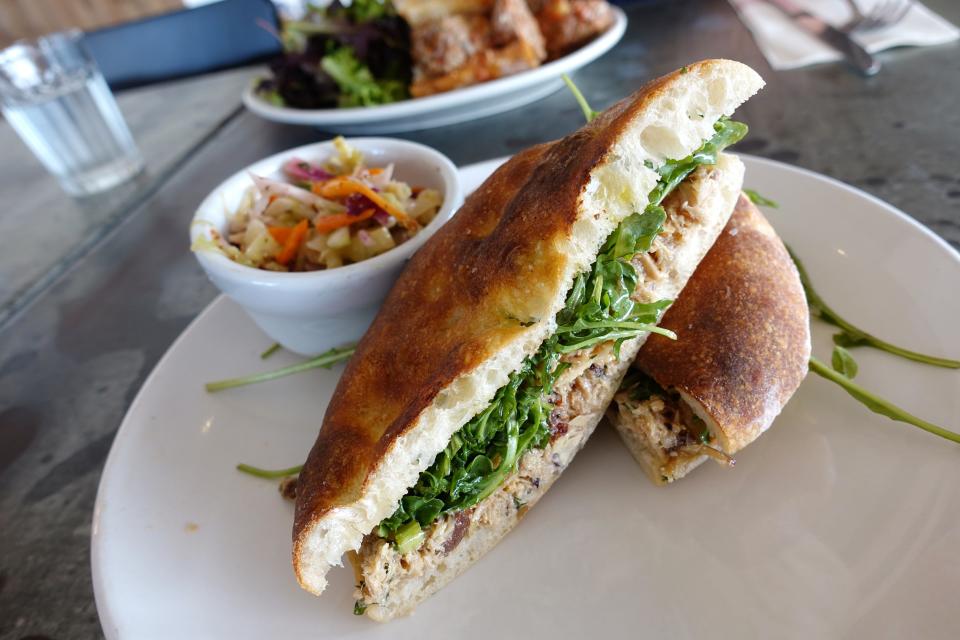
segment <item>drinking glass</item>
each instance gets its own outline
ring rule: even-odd
[[[34,42],[19,42],[0,52],[0,109],[11,126],[68,193],[77,196],[87,195],[111,188],[140,172],[144,164],[125,122],[105,81],[93,60],[82,44],[80,31],[73,30],[41,37]]]

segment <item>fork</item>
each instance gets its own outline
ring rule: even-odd
[[[837,28],[846,33],[875,31],[891,26],[903,19],[913,6],[913,0],[882,0],[864,14],[854,0],[846,0],[851,10],[851,18],[843,25]]]

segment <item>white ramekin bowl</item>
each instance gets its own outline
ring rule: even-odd
[[[328,270],[302,273],[278,273],[244,266],[213,250],[202,250],[195,253],[208,277],[221,291],[240,305],[266,334],[289,350],[304,355],[314,355],[359,339],[368,327],[380,305],[409,258],[459,208],[463,198],[458,172],[450,160],[435,150],[419,144],[390,138],[350,138],[348,143],[362,152],[368,165],[381,167],[394,162],[396,178],[413,185],[437,189],[443,196],[443,205],[434,219],[413,238],[383,254],[362,262]],[[191,244],[201,235],[210,236],[212,229],[225,233],[229,216],[237,208],[244,192],[251,184],[250,173],[279,179],[284,162],[293,157],[315,162],[324,160],[336,152],[331,142],[322,142],[287,150],[260,161],[231,176],[204,199],[194,216],[190,231]]]

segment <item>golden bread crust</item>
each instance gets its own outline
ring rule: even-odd
[[[673,388],[697,401],[718,427],[722,450],[731,455],[757,438],[770,424],[806,376],[810,351],[809,312],[799,276],[783,244],[756,206],[741,194],[729,223],[660,324],[678,334],[676,342],[653,334],[640,351],[634,363],[664,388]]]

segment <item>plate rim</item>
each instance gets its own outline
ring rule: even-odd
[[[106,487],[113,482],[112,478],[118,459],[118,448],[134,427],[132,418],[146,400],[150,388],[172,358],[182,342],[221,305],[228,299],[221,293],[211,301],[180,333],[172,342],[144,380],[123,416],[112,442],[99,481],[92,516],[90,544],[90,563],[95,605],[104,635],[110,639],[120,637],[114,610],[116,600],[109,599],[101,558],[104,554],[103,543],[103,534],[100,529],[99,520],[104,507]],[[845,191],[876,205],[894,218],[904,221],[945,250],[955,264],[960,270],[960,253],[945,240],[925,225],[893,205],[856,187],[821,173],[779,161],[748,154],[736,154],[744,159],[748,169],[750,164],[763,165],[789,173],[794,172]],[[510,157],[506,156],[469,164],[458,168],[460,174],[488,165],[500,164]]]
[[[396,120],[464,106],[481,99],[490,99],[537,84],[558,78],[560,74],[578,69],[594,61],[612,49],[623,38],[628,22],[626,14],[620,7],[612,6],[615,19],[610,28],[591,42],[566,55],[530,70],[442,93],[373,107],[360,107],[325,109],[297,109],[271,105],[257,97],[254,92],[254,83],[250,83],[241,96],[245,107],[255,114],[268,120],[287,124],[310,125],[356,125],[380,123],[386,120]]]
[[[226,294],[220,293],[200,311],[176,337],[145,378],[125,413],[111,443],[98,483],[91,521],[90,552],[91,580],[93,588],[95,605],[104,635],[111,640],[119,637],[119,629],[111,607],[107,604],[105,578],[99,561],[101,556],[102,536],[99,523],[105,500],[104,493],[108,478],[114,473],[113,469],[117,464],[117,450],[120,442],[127,437],[126,433],[133,428],[128,426],[131,422],[131,417],[142,403],[146,402],[147,390],[158,376],[179,346],[198,325],[215,312],[215,308],[227,300]]]
[[[828,175],[795,165],[772,159],[745,153],[737,153],[734,149],[732,153],[749,163],[755,163],[759,165],[765,165],[779,169],[797,172],[809,178],[822,181],[853,194],[870,202],[908,223],[934,241],[948,252],[954,261],[960,265],[960,252],[951,245],[942,237],[926,225],[894,205],[860,188]]]

